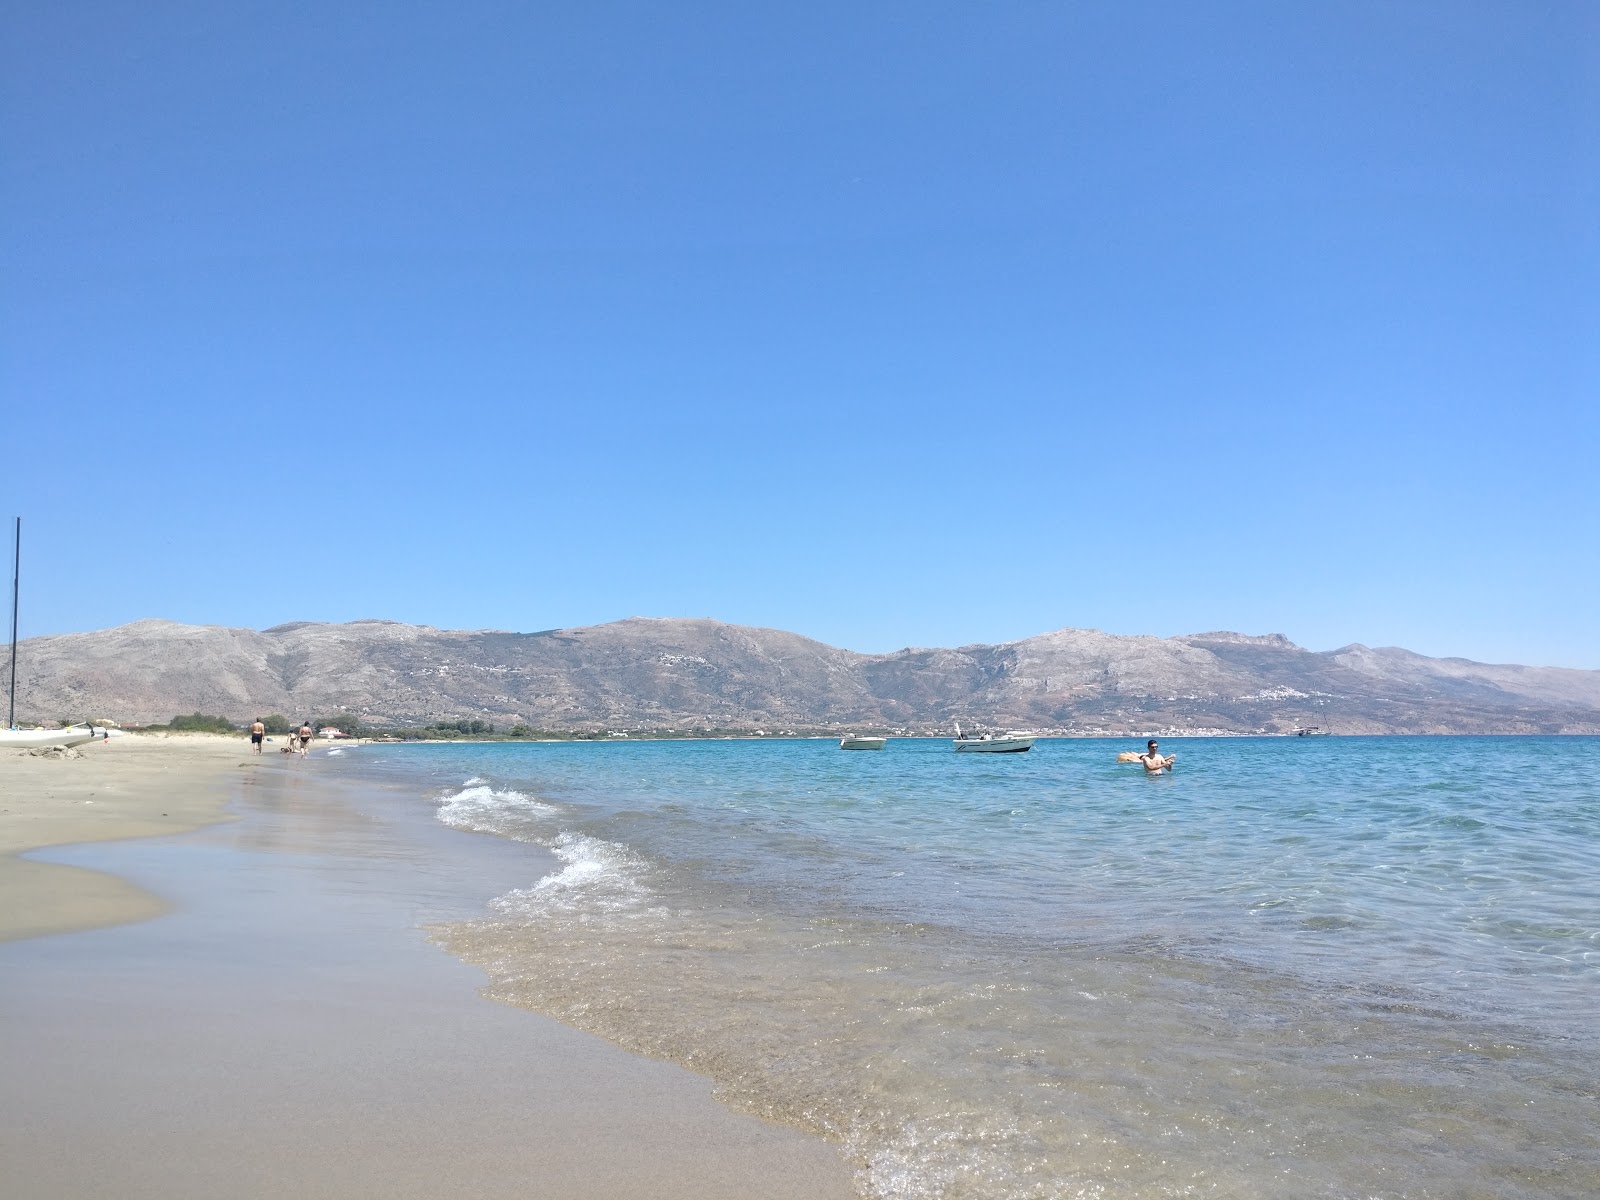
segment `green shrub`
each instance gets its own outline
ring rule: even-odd
[[[435,736],[448,737],[453,735],[490,734],[495,733],[495,725],[475,718],[470,720],[446,721],[435,722],[430,728]]]
[[[237,732],[237,727],[225,717],[205,714],[197,712],[187,716],[174,716],[166,727],[172,731],[187,732],[230,733]]]

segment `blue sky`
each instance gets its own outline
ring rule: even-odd
[[[0,390],[6,413],[0,515],[24,517],[24,635],[109,626],[147,616],[233,625],[381,617],[452,627],[547,628],[642,615],[694,615],[791,629],[858,650],[1010,639],[1070,624],[1120,632],[1279,631],[1318,650],[1354,641],[1471,657],[1600,668],[1600,473],[1594,468],[1600,376],[1600,15],[1586,3],[1080,3],[546,4],[14,3],[0,17]]]

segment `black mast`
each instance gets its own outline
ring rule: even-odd
[[[11,672],[9,708],[7,728],[15,728],[15,712],[18,602],[20,571],[20,515],[16,519],[13,593],[13,617],[11,635]]]

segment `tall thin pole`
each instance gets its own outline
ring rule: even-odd
[[[16,519],[13,594],[13,615],[11,635],[11,674],[9,708],[7,728],[15,728],[16,675],[20,565],[20,515]]]

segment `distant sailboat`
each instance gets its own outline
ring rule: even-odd
[[[91,724],[74,726],[64,729],[18,729],[15,721],[19,598],[20,590],[20,516],[16,518],[13,591],[13,617],[11,629],[10,680],[8,718],[6,727],[0,730],[0,747],[27,749],[47,747],[70,747],[85,743],[106,735],[105,731],[98,730]]]
[[[4,730],[0,730],[0,734],[16,731],[15,714],[19,595],[20,573],[20,516],[17,516],[15,525],[14,554],[13,607],[11,630],[9,703],[7,724]]]

